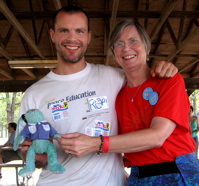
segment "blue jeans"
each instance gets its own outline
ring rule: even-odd
[[[131,174],[127,182],[126,186],[155,186],[153,185],[162,186],[199,186],[199,161],[196,157],[195,153],[190,153],[192,154],[181,155],[183,156],[178,156],[175,161],[177,166],[180,171],[180,173],[174,173],[161,175],[148,177],[140,178],[138,178],[139,172],[138,168],[136,166],[132,166],[131,169]]]

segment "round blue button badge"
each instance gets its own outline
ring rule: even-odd
[[[149,97],[149,101],[150,105],[155,105],[157,103],[158,99],[158,93],[154,92],[152,92]]]
[[[149,97],[150,95],[153,91],[154,90],[150,87],[148,87],[144,89],[143,93],[143,97],[145,100],[149,100]]]

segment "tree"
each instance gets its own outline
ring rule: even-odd
[[[12,95],[11,102],[9,101],[7,103],[7,109],[6,107],[7,115],[7,122],[14,121],[14,115],[15,107],[16,97],[16,93],[15,91]],[[6,93],[6,100],[11,100],[10,99],[10,94],[8,93]]]
[[[12,121],[18,122],[19,112],[20,105],[23,95],[23,93],[22,92],[12,93],[14,92],[11,92],[7,93],[0,93],[0,108],[2,108],[0,114],[0,130],[1,132],[0,137],[7,136],[7,123],[8,123]]]
[[[192,107],[193,105],[194,111],[194,115],[199,115],[199,90],[196,90],[189,96]]]

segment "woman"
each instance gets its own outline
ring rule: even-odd
[[[194,169],[195,166],[199,164],[194,153],[195,149],[195,144],[189,132],[188,115],[190,106],[187,94],[185,88],[183,79],[178,73],[172,79],[165,79],[151,78],[150,74],[150,70],[147,65],[147,58],[151,47],[149,38],[145,30],[142,26],[130,19],[120,22],[113,31],[110,40],[110,45],[114,56],[119,65],[123,68],[127,78],[127,82],[123,89],[119,94],[117,98],[116,105],[121,132],[123,134],[129,135],[129,140],[125,143],[136,143],[137,145],[129,145],[129,151],[126,147],[122,152],[127,152],[125,156],[132,166],[132,172],[127,185],[184,185],[194,185],[199,182],[199,168]],[[193,171],[190,176],[190,170]],[[191,162],[187,163],[188,159]]]
[[[147,57],[150,51],[151,46],[149,38],[144,28],[131,19],[121,22],[116,26],[111,35],[110,40],[110,47],[113,55],[117,62],[124,70],[127,80],[126,84],[118,95],[116,102],[116,106],[120,128],[121,135],[108,137],[90,137],[79,133],[66,135],[63,135],[64,138],[77,137],[76,139],[68,139],[72,145],[64,143],[64,140],[59,142],[65,150],[73,156],[80,157],[88,153],[98,151],[98,154],[110,152],[119,153],[124,153],[129,164],[132,167],[130,176],[127,183],[128,186],[133,185],[170,185],[195,185],[199,183],[199,163],[195,155],[195,144],[190,134],[190,127],[188,123],[188,114],[190,106],[183,79],[180,74],[176,74],[173,78],[167,79],[151,78],[150,70],[147,65]]]

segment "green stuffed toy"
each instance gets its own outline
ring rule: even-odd
[[[57,158],[57,154],[56,150],[54,146],[50,141],[50,137],[54,138],[55,140],[57,136],[58,137],[61,138],[61,135],[52,127],[50,123],[44,120],[44,117],[41,111],[37,109],[31,109],[21,116],[18,122],[18,128],[22,120],[27,124],[25,126],[15,140],[13,149],[16,151],[21,143],[26,139],[32,139],[32,144],[29,148],[27,152],[26,161],[26,166],[22,169],[19,171],[19,175],[23,177],[31,176],[32,174],[35,170],[35,157],[36,153],[40,154],[47,153],[48,159],[48,170],[49,170],[56,173],[64,172],[66,170],[65,169],[62,165],[58,163]]]

